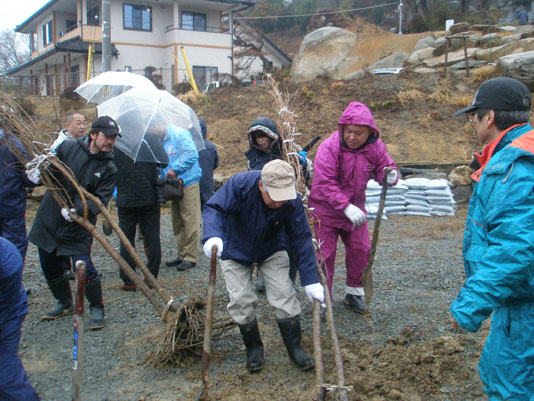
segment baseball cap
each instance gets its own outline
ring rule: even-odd
[[[98,132],[102,132],[106,137],[111,137],[116,136],[123,137],[120,133],[120,128],[115,120],[108,116],[102,116],[93,122],[90,133]]]
[[[475,95],[475,98],[472,104],[456,112],[455,116],[465,113],[475,112],[478,109],[487,109],[499,111],[529,111],[531,103],[530,91],[523,83],[515,79],[506,77],[497,77],[489,80],[483,83],[478,89]]]
[[[277,201],[282,201],[294,199],[296,198],[296,191],[295,184],[296,180],[295,173],[290,164],[280,159],[276,159],[265,164],[261,173],[261,179],[262,183],[266,188],[272,200]]]

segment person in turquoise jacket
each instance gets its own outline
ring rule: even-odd
[[[178,271],[184,271],[196,266],[200,236],[201,206],[199,184],[202,173],[199,163],[199,155],[190,132],[170,124],[166,125],[153,123],[152,131],[162,139],[163,146],[169,158],[169,165],[162,172],[162,177],[174,179],[179,178],[183,179],[184,193],[182,199],[172,201],[171,207],[173,231],[176,239],[178,254],[177,258],[167,261],[166,266],[176,266]]]
[[[473,194],[470,200],[463,242],[463,258],[467,278],[457,297],[450,306],[453,328],[461,327],[475,333],[493,312],[491,327],[479,364],[479,372],[490,401],[504,400],[525,401],[534,401],[534,130],[528,122],[531,99],[529,89],[516,79],[500,77],[486,81],[479,87],[473,104],[457,112],[457,116],[465,113],[485,147],[480,154],[475,155]]]

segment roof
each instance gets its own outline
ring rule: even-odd
[[[54,48],[22,64],[15,67],[7,72],[6,75],[11,75],[41,61],[54,54],[59,52],[72,53],[78,53],[87,54],[90,43],[82,41],[80,37],[77,37],[57,43]],[[95,43],[95,49],[94,54],[102,54],[102,43]],[[118,56],[119,53],[116,47],[112,43],[111,50],[112,56]]]

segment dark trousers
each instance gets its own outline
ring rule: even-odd
[[[209,199],[213,196],[214,192],[202,192],[200,193],[201,203],[201,210],[204,211],[205,204],[209,201]]]
[[[16,217],[0,217],[0,236],[8,240],[14,244],[17,248],[22,256],[23,260],[25,259],[28,243],[25,221],[25,216],[20,216]]]
[[[141,232],[144,238],[147,253],[147,266],[151,273],[157,278],[159,271],[161,260],[160,221],[160,209],[159,205],[150,205],[139,207],[117,207],[119,222],[119,226],[133,246],[135,246],[136,225],[140,225]],[[136,266],[125,247],[121,241],[120,250],[120,256],[135,270]],[[121,270],[119,274],[124,283],[128,285],[134,284],[129,277]]]
[[[21,327],[26,314],[19,316],[12,314],[7,321],[3,321],[0,327],[0,399],[3,401],[39,401],[39,398],[28,379],[18,353],[19,344],[21,333]]]
[[[71,259],[75,270],[75,261],[81,260],[85,262],[86,266],[86,281],[89,282],[98,278],[99,274],[93,264],[89,254],[85,254],[66,256],[67,255],[58,256],[55,249],[52,253],[45,252],[42,248],[38,248],[38,252],[41,266],[44,275],[47,281],[51,281],[63,276],[65,269],[69,262],[69,256]]]

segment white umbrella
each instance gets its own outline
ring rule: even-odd
[[[163,161],[152,150],[150,143],[156,139],[151,129],[157,124],[164,126],[170,125],[190,132],[198,152],[205,148],[199,123],[198,118],[190,107],[165,90],[151,89],[136,87],[97,106],[98,116],[106,115],[115,119],[120,127],[122,137],[118,137],[115,146],[121,150],[135,161],[158,162]]]
[[[128,72],[122,71],[107,71],[87,81],[74,90],[88,102],[99,104],[105,101],[121,94],[135,87],[157,90],[156,86],[146,77]]]

